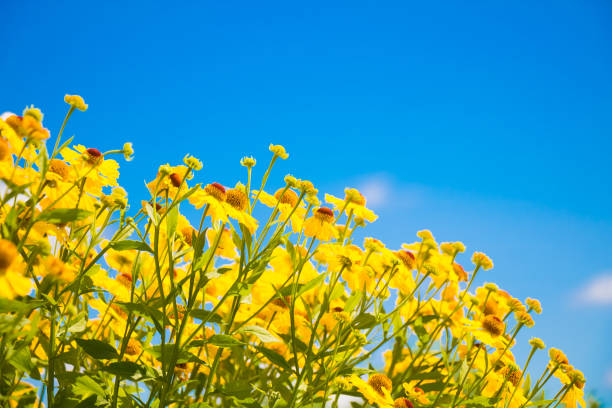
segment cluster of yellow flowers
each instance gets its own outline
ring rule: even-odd
[[[172,407],[337,407],[346,396],[359,399],[362,406],[395,407],[486,407],[519,408],[531,406],[584,406],[584,378],[560,350],[550,348],[550,361],[535,382],[526,372],[533,355],[545,346],[541,339],[532,338],[529,358],[520,366],[511,352],[520,330],[534,326],[533,316],[543,310],[535,298],[522,302],[493,284],[472,288],[477,273],[493,268],[493,262],[482,252],[472,254],[473,269],[466,271],[455,259],[466,248],[461,242],[439,243],[427,229],[417,233],[418,240],[393,251],[375,238],[366,238],[360,247],[353,233],[378,219],[359,190],[346,189],[343,199],[325,193],[321,203],[318,191],[310,181],[285,176],[285,186],[272,194],[264,191],[275,161],[289,157],[282,145],[270,145],[272,158],[259,186],[253,188],[254,158],[245,156],[240,162],[246,169],[245,182],[229,187],[218,183],[192,184],[203,163],[188,154],[178,166],[162,165],[147,185],[150,197],[135,208],[129,206],[126,191],[118,185],[119,165],[112,156],[132,157],[132,144],[107,152],[61,140],[62,133],[72,112],[88,108],[81,96],[65,96],[70,108],[51,152],[45,144],[51,133],[42,126],[43,113],[31,106],[20,115],[4,115],[0,122],[1,235],[0,242],[0,397],[8,406]],[[557,394],[547,401],[542,395],[552,376],[561,381]],[[201,215],[195,224],[180,213],[180,206],[192,205]],[[367,363],[378,353],[384,354],[385,366],[376,369]],[[270,209],[266,218],[255,219],[253,210],[260,204]]]

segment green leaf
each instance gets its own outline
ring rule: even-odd
[[[199,309],[195,309],[190,312],[191,316],[196,319],[200,319],[203,322],[210,322],[219,324],[222,323],[222,319],[220,315],[217,314],[207,310]]]
[[[46,303],[42,301],[36,301],[26,302],[1,298],[0,299],[0,313],[21,313],[28,314],[32,310],[42,306]]]
[[[275,351],[264,347],[257,347],[257,350],[267,358],[274,364],[286,371],[291,371],[291,368],[289,364],[282,355]]]
[[[131,240],[124,240],[122,241],[112,242],[109,244],[111,248],[118,251],[129,250],[133,250],[144,251],[148,252],[153,253],[153,251],[150,246],[146,243],[141,241]]]
[[[526,405],[526,406],[530,407],[534,406],[538,406],[547,405],[556,401],[556,400],[552,399],[554,400],[543,400],[531,402]]]
[[[524,383],[523,386],[523,395],[526,396],[529,394],[530,390],[531,381],[529,373],[527,373],[525,377]]]
[[[136,363],[128,361],[120,361],[111,363],[103,368],[103,370],[119,377],[126,378],[130,378],[134,376],[138,373],[143,373],[144,369]]]
[[[90,396],[83,400],[74,407],[75,408],[91,408],[95,407],[97,398],[95,394]]]
[[[156,211],[153,210],[153,208],[150,203],[146,202],[148,203],[144,203],[145,210],[154,226],[157,226],[159,222],[159,216]]]
[[[360,300],[363,295],[363,292],[357,291],[353,291],[349,297],[346,301],[344,306],[344,310],[349,313],[353,311],[358,304]]]
[[[58,209],[52,209],[48,211],[45,211],[39,215],[38,220],[41,221],[46,221],[53,224],[64,224],[69,222],[82,220],[86,218],[92,214],[92,212],[86,210],[75,208],[60,208]]]
[[[157,310],[146,304],[142,303],[121,302],[117,302],[121,307],[128,311],[144,317],[148,320],[152,322],[160,333],[164,330],[160,320],[163,320],[163,315],[161,311]]]
[[[179,212],[178,205],[176,205],[171,207],[171,208],[168,212],[166,217],[167,227],[167,235],[170,239],[174,234],[175,232],[177,227],[178,219]]]
[[[364,329],[368,329],[375,326],[377,323],[377,319],[372,314],[366,313],[361,313],[355,318],[351,324],[355,328],[359,330]]]
[[[103,398],[105,393],[104,390],[97,381],[88,376],[81,375],[76,378],[75,383],[73,387],[73,392],[77,395],[82,397],[86,397],[94,394]]]
[[[278,339],[267,330],[261,327],[252,325],[253,326],[244,326],[237,332],[242,333],[252,334],[258,337],[261,341],[265,343],[272,342],[276,342],[281,341]]]
[[[67,333],[80,333],[86,331],[86,325],[87,321],[85,313],[81,313],[74,318],[70,320],[68,325],[61,327],[58,333],[61,337],[62,336]]]
[[[219,347],[232,347],[237,346],[245,344],[229,335],[220,334],[216,334],[207,339],[207,343],[212,344]]]
[[[325,274],[321,274],[315,278],[301,287],[297,293],[298,297],[305,293],[306,292],[316,287],[321,285],[324,280],[326,276]]]
[[[114,359],[120,357],[116,351],[113,347],[108,344],[98,340],[82,339],[76,339],[77,344],[89,355],[96,359]]]
[[[11,356],[10,361],[11,365],[36,379],[40,379],[39,371],[37,370],[32,358],[30,351],[28,347],[22,347],[16,352]]]
[[[495,399],[483,396],[479,396],[472,399],[466,401],[461,405],[465,405],[467,407],[490,407],[495,405],[493,402],[494,400]]]

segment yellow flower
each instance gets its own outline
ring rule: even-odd
[[[381,408],[394,408],[394,401],[390,395],[390,379],[389,382],[389,387],[384,386],[381,384],[375,383],[381,386],[377,389],[373,388],[369,381],[367,382],[354,375],[349,378],[350,383],[355,386],[365,399],[371,404],[377,404]]]
[[[185,164],[188,167],[196,171],[197,171],[201,170],[203,166],[201,161],[200,161],[196,158],[188,154],[188,155],[185,156],[183,160]]]
[[[231,190],[229,197],[231,201],[227,202],[228,196],[225,187],[218,183],[210,183],[205,188],[199,190],[190,197],[189,201],[198,209],[205,205],[209,205],[208,213],[214,222],[221,221],[225,223],[229,223],[229,218],[233,218],[246,227],[253,233],[257,227],[257,221],[245,211],[246,198],[239,198],[239,191]]]
[[[425,395],[424,391],[420,387],[412,386],[411,383],[404,383],[403,386],[405,392],[408,397],[422,405],[428,405],[431,403]],[[417,381],[412,381],[415,382]]]
[[[296,233],[301,230],[306,212],[302,202],[298,203],[299,196],[291,188],[282,188],[277,190],[274,195],[271,195],[262,190],[261,192],[253,191],[253,195],[259,194],[259,200],[265,205],[271,208],[276,207],[280,213],[279,218],[283,222],[290,217],[290,222],[293,232]]]
[[[0,239],[0,298],[7,298],[12,299],[18,296],[24,296],[30,293],[32,289],[32,284],[31,280],[23,276],[25,269],[25,265],[22,261],[16,247],[11,241],[4,239]]]
[[[582,407],[585,408],[586,404],[584,398],[584,393],[583,389],[586,381],[582,372],[578,370],[572,368],[568,370],[567,377],[570,383],[565,383],[569,387],[567,392],[563,398],[562,397],[562,402],[566,404],[566,407],[570,407],[575,408],[578,404]]]
[[[21,117],[22,116],[12,115],[6,119],[6,123],[12,127],[15,133],[21,137],[32,140],[44,140],[50,138],[50,133],[47,129],[43,127],[39,118],[42,118],[42,114],[39,115],[35,114],[31,114]]]
[[[90,194],[97,197],[101,196],[103,187],[112,187],[117,185],[117,178],[119,177],[118,164],[115,160],[109,159],[105,159],[103,154],[97,148],[86,148],[82,145],[75,145],[73,150],[68,148],[62,149],[62,155],[65,161],[70,164],[73,169],[77,178],[86,177],[85,191]]]
[[[237,254],[237,250],[235,245],[232,239],[232,231],[228,228],[224,228],[219,239],[219,243],[215,253],[217,255],[228,259],[232,259],[236,258]],[[206,231],[206,236],[208,240],[209,246],[212,246],[216,240],[218,236],[219,232],[211,228]]]
[[[86,111],[88,107],[84,100],[81,96],[77,95],[70,95],[66,94],[64,98],[65,102],[73,107],[82,111]]]
[[[373,223],[378,217],[374,212],[366,207],[366,199],[360,192],[355,189],[346,188],[345,191],[345,196],[344,200],[338,198],[329,194],[325,194],[325,201],[333,204],[336,209],[340,211],[344,210],[348,215],[352,212],[355,216],[366,220]]]
[[[166,164],[159,167],[158,172],[155,179],[147,184],[147,186],[152,196],[165,198],[166,194],[169,198],[173,198],[178,194],[179,190],[182,191],[189,188],[185,178],[188,177],[189,171],[188,173],[189,168],[182,165],[172,167]]]
[[[529,340],[529,344],[533,347],[537,349],[543,349],[546,347],[543,341],[539,338],[533,338]]]
[[[505,324],[499,317],[492,315],[487,315],[480,321],[474,321],[466,318],[462,320],[462,322],[466,330],[470,332],[476,339],[483,343],[496,348],[504,348],[506,344],[502,335],[505,331]]]
[[[529,308],[531,308],[535,313],[540,314],[542,313],[542,307],[540,301],[536,299],[531,298],[527,298],[525,302]]]
[[[122,151],[124,155],[125,160],[127,161],[131,161],[133,158],[134,151],[133,149],[133,145],[131,142],[128,142],[124,143]]]
[[[66,264],[57,258],[53,256],[47,256],[39,268],[40,272],[41,270],[40,276],[47,276],[49,275],[55,278],[65,282],[72,282],[75,277],[75,271],[73,266]]]
[[[535,324],[531,315],[526,312],[515,312],[515,319],[520,323],[527,327],[533,327],[534,325]]]
[[[368,383],[375,391],[381,395],[384,395],[383,388],[390,392],[392,388],[392,383],[390,379],[386,375],[382,374],[374,374],[368,378]]]
[[[313,216],[305,220],[304,225],[304,233],[306,236],[316,238],[323,242],[329,242],[333,238],[338,238],[338,231],[332,224],[334,217],[334,212],[329,208],[325,207],[321,207],[316,209]]]
[[[289,155],[286,152],[285,148],[281,145],[276,145],[270,144],[269,149],[269,150],[282,159],[287,159]]]
[[[493,262],[488,256],[481,252],[475,252],[472,257],[472,261],[477,267],[481,267],[485,270],[489,270],[493,268]]]
[[[240,164],[245,167],[251,168],[255,166],[256,164],[256,160],[252,157],[245,157],[241,159]]]

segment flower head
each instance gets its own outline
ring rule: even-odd
[[[414,405],[406,398],[401,398],[397,398],[394,402],[393,407],[396,408],[414,408]]]
[[[487,332],[491,334],[491,336],[496,337],[504,333],[505,328],[505,324],[501,319],[493,315],[489,315],[484,318],[482,322],[482,326]]]
[[[254,167],[256,164],[256,160],[252,157],[246,157],[246,156],[241,159],[240,164],[245,167],[250,168]]]
[[[247,207],[248,199],[245,193],[241,190],[237,188],[233,188],[226,191],[226,202],[234,208],[239,211],[244,211]]]
[[[489,270],[493,268],[493,263],[491,259],[485,254],[481,252],[475,252],[472,257],[472,261],[476,266],[477,267],[481,267],[485,270]]]
[[[540,301],[536,299],[531,298],[527,298],[525,302],[529,308],[531,308],[535,313],[540,314],[542,313],[542,307]]]
[[[18,253],[17,248],[14,243],[8,240],[4,239],[0,239],[0,272],[5,270],[9,268],[17,257]]]
[[[270,143],[269,150],[282,159],[287,159],[289,156],[285,149],[282,145],[276,145],[271,144]]]
[[[122,152],[126,161],[130,161],[133,159],[134,149],[133,151],[133,146],[131,142],[126,142],[123,146]]]
[[[77,95],[70,95],[66,94],[64,98],[65,102],[73,107],[82,111],[86,111],[88,107],[84,100],[81,96]]]
[[[392,383],[390,379],[386,375],[382,374],[374,374],[368,378],[368,383],[375,391],[381,395],[384,395],[383,388],[388,390],[390,392],[392,388]]]
[[[201,161],[200,161],[196,158],[188,154],[184,157],[183,161],[187,167],[188,167],[196,171],[197,171],[201,170],[203,166]]]
[[[534,348],[539,349],[543,349],[546,347],[544,342],[539,338],[533,338],[529,340],[529,344]]]

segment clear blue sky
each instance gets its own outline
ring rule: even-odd
[[[66,131],[81,143],[105,151],[134,141],[136,160],[122,166],[121,181],[136,203],[145,196],[143,181],[151,179],[160,163],[178,163],[188,151],[205,162],[200,181],[218,181],[230,186],[244,174],[237,161],[246,154],[258,157],[260,172],[268,158],[267,145],[271,142],[285,145],[292,157],[277,168],[278,181],[287,171],[312,181],[323,190],[340,195],[345,184],[360,187],[370,193],[372,206],[382,218],[369,229],[393,247],[414,239],[416,230],[429,227],[440,241],[462,239],[470,250],[483,250],[492,256],[497,268],[483,279],[495,281],[519,298],[540,297],[545,311],[527,337],[539,335],[549,344],[566,350],[571,362],[585,371],[589,387],[612,403],[612,212],[612,4],[605,0],[503,1],[362,2],[209,2],[13,2],[3,5],[0,62],[2,110],[18,112],[32,102],[46,113],[45,125],[56,133],[66,110],[62,100],[64,93],[80,93],[91,106],[85,114],[77,112]]]

